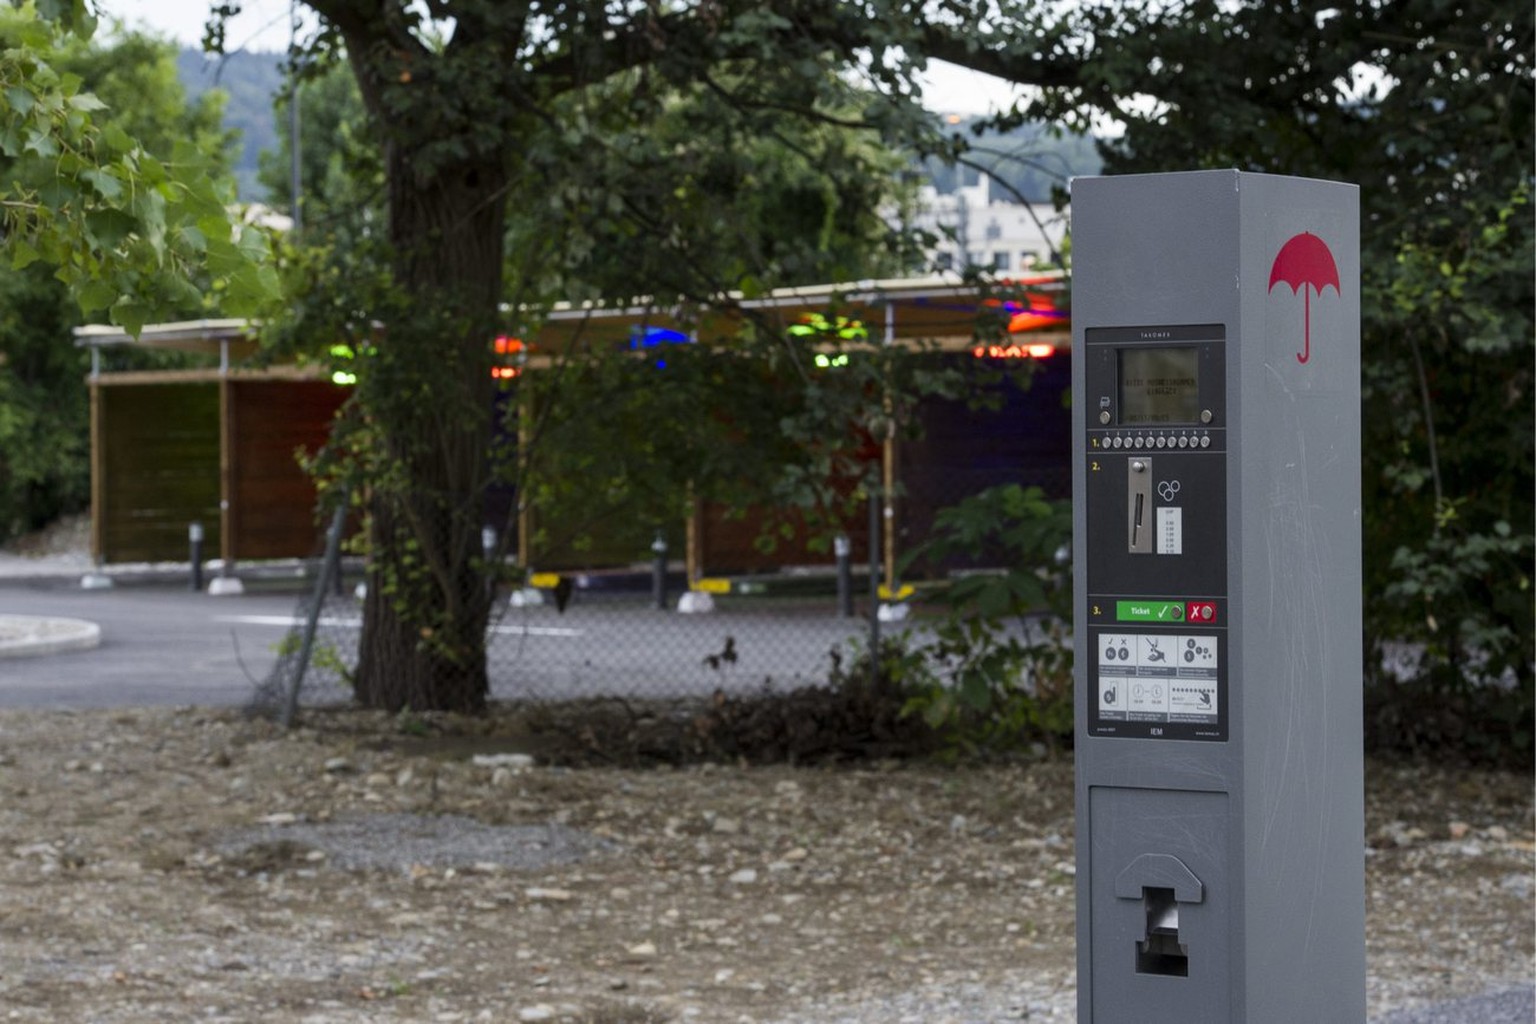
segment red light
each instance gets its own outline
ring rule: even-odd
[[[975,346],[972,351],[973,357],[978,358],[1005,359],[1047,358],[1054,354],[1055,346],[1048,343],[1036,343],[1027,345],[1015,344],[1000,345],[996,344]]]
[[[1010,335],[1052,326],[1060,326],[1067,318],[1067,314],[1056,307],[1051,297],[1041,294],[1030,293],[1024,296],[1024,304],[1010,303],[1008,308],[1012,314],[1007,328]]]
[[[1059,311],[1052,310],[1030,309],[1011,316],[1008,327],[1008,332],[1015,334],[1052,326],[1060,326],[1066,319],[1066,315]]]
[[[491,375],[494,379],[509,380],[520,376],[521,370],[517,367],[491,367]]]
[[[494,351],[498,354],[504,355],[509,354],[515,354],[523,352],[525,347],[523,342],[519,339],[505,336],[498,336],[494,341]]]

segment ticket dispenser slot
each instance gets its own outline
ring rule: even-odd
[[[1147,918],[1146,937],[1137,943],[1136,973],[1188,977],[1188,947],[1179,941],[1178,917],[1178,902],[1173,889],[1151,887],[1142,889]]]
[[[1116,881],[1115,894],[1118,899],[1140,901],[1146,918],[1144,934],[1136,943],[1135,969],[1137,974],[1152,974],[1186,978],[1189,973],[1188,944],[1180,939],[1180,907],[1203,902],[1204,885],[1180,859],[1166,854],[1143,854],[1122,872]]]

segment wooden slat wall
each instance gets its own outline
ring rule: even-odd
[[[536,510],[532,518],[532,531],[543,538],[544,544],[532,543],[532,565],[539,571],[573,572],[648,566],[653,556],[651,550],[656,527],[626,514],[620,508],[601,510],[579,525],[579,539],[573,539],[563,523],[546,524],[542,521]],[[685,521],[681,515],[674,521],[663,525],[669,561],[682,560],[685,552]]]
[[[184,561],[188,553],[188,524],[201,520],[206,530],[205,551],[219,550],[219,412],[217,383],[202,383],[98,389],[100,502],[99,517],[100,555],[105,562]]]
[[[1048,498],[1071,498],[1071,418],[1062,396],[1070,389],[1070,354],[1060,353],[1040,364],[1030,387],[1025,391],[1006,381],[993,387],[1001,407],[991,410],[973,408],[964,400],[927,400],[915,412],[922,425],[922,437],[898,445],[897,476],[903,488],[898,504],[898,550],[904,552],[929,538],[937,512],[985,489],[1009,483],[1040,486]],[[978,560],[952,559],[943,565],[920,563],[910,571],[915,578],[942,574],[945,569],[969,565],[996,566],[1007,562],[1006,551],[984,552]]]
[[[791,536],[787,537],[777,531],[772,532],[775,542],[772,550],[764,551],[758,545],[767,515],[763,509],[749,509],[744,516],[734,516],[723,506],[705,504],[702,509],[699,530],[702,576],[723,576],[772,571],[788,566],[834,565],[835,557],[830,545],[824,550],[812,550],[808,543],[809,532],[799,514],[792,512],[782,516],[791,528]],[[862,509],[855,514],[846,531],[852,544],[852,559],[861,568],[868,563],[866,515]]]
[[[301,449],[310,455],[319,450],[329,435],[332,419],[347,392],[327,381],[260,381],[233,379],[229,383],[232,403],[230,452],[234,554],[241,559],[305,557],[317,552],[323,528],[315,519],[316,490],[297,462],[296,452]]]

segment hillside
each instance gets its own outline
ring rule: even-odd
[[[242,201],[257,201],[266,199],[266,189],[257,182],[258,154],[264,150],[275,150],[278,145],[277,126],[274,119],[273,98],[285,85],[281,69],[284,53],[238,52],[212,58],[197,48],[182,48],[177,59],[177,75],[191,100],[211,89],[220,89],[228,95],[223,119],[226,126],[240,133],[241,147],[233,168]]]

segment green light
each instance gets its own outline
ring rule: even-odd
[[[351,386],[356,384],[357,378],[356,374],[343,371],[334,371],[331,377],[333,383],[339,386]]]
[[[842,340],[868,340],[868,331],[861,321],[841,316],[831,319],[821,313],[804,313],[800,323],[787,327],[787,333],[793,337],[809,337],[819,334],[834,334]]]

